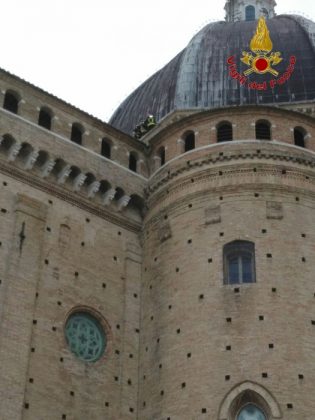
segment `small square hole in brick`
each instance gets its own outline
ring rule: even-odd
[[[85,219],[88,224],[90,221],[90,220],[91,219],[87,218]]]
[[[288,409],[293,409],[293,404],[292,403],[288,403],[287,406]]]
[[[228,317],[227,319],[226,317],[226,322],[229,323],[233,322],[232,321],[232,318]]]
[[[85,246],[85,242],[83,240],[81,243],[82,248],[83,247]]]
[[[186,387],[186,383],[184,381],[181,385],[182,388],[185,388]]]
[[[187,243],[190,244],[192,243],[192,239],[188,239]]]
[[[132,359],[133,358],[133,354],[129,354],[129,358]]]
[[[296,201],[298,202],[300,200],[299,197],[296,197]]]
[[[115,376],[114,378],[115,382],[118,382],[119,380],[118,376]]]
[[[161,397],[162,396],[164,395],[164,391],[162,389],[160,392]]]
[[[255,193],[254,195],[256,198],[259,197],[259,193]]]
[[[268,347],[270,348],[268,349],[273,349],[274,348],[274,344],[273,343],[269,343]]]
[[[234,288],[234,293],[240,293],[240,288],[236,287],[238,288]]]
[[[52,331],[56,331],[57,329],[54,325],[52,328]]]
[[[67,416],[65,415],[67,414],[63,414],[62,417],[63,420],[65,420]]]
[[[64,360],[62,356],[60,359],[59,359],[62,364]]]
[[[206,408],[202,408],[201,412],[204,414],[205,413],[207,413],[207,409]]]
[[[262,374],[262,378],[267,378],[268,377],[268,373],[264,372]]]
[[[109,407],[109,402],[105,402],[105,407]]]
[[[130,407],[129,410],[132,414],[134,412],[134,408]]]
[[[29,378],[29,382],[32,383],[34,382],[33,378]]]
[[[224,236],[224,232],[220,232],[220,237],[223,237]]]
[[[264,320],[264,316],[262,315],[260,315],[259,318],[260,321],[263,321]]]
[[[284,168],[282,171],[282,174],[286,174],[286,170]]]
[[[226,347],[226,351],[231,351],[231,346],[229,345],[227,346]]]
[[[159,364],[159,369],[162,369],[162,364]]]
[[[115,352],[116,355],[119,355],[120,353],[120,351],[116,349]]]
[[[223,196],[220,196],[219,199],[221,202],[223,200]]]
[[[267,253],[269,254],[266,254],[267,258],[272,258],[272,254],[271,253]]]
[[[25,409],[29,409],[29,403],[24,403],[24,407]]]
[[[172,305],[169,305],[168,308],[170,311],[172,309]]]
[[[298,377],[301,381],[302,380],[304,379],[304,375],[303,374],[299,374]]]
[[[190,351],[188,354],[187,352],[187,358],[191,358],[192,355]]]
[[[311,321],[312,325],[315,325],[315,320],[313,320]]]
[[[76,278],[77,277],[79,276],[79,273],[77,272],[74,273]]]
[[[262,233],[264,234],[268,232],[267,231],[266,229],[262,229]]]
[[[35,353],[33,352],[35,352],[35,348],[33,346],[31,349],[31,352]]]
[[[212,263],[212,258],[208,258],[208,263]]]
[[[230,379],[230,375],[225,375],[225,381],[229,381]]]
[[[179,272],[179,268],[177,266],[176,270],[177,274]]]
[[[306,258],[304,257],[302,257],[301,260],[302,262],[306,262]]]
[[[179,327],[176,331],[178,335],[179,334],[180,334],[181,331]]]
[[[7,186],[7,182],[3,182],[3,186]]]
[[[305,238],[306,236],[307,235],[303,233],[302,232],[301,237]]]
[[[137,298],[138,297],[137,293],[135,293],[133,294],[134,298]]]
[[[49,232],[51,232],[51,228],[50,227],[46,227],[46,231]]]
[[[105,289],[106,287],[106,283],[102,283],[102,288]]]
[[[204,294],[200,294],[199,296],[199,300],[203,300],[204,298]]]
[[[74,391],[70,391],[70,395],[73,396],[74,396]]]
[[[187,207],[192,208],[192,204],[188,204],[190,205]]]
[[[277,289],[278,288],[273,287],[272,290],[273,293],[276,293]]]
[[[62,302],[60,301],[57,302],[58,306],[62,306]]]

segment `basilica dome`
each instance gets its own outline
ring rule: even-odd
[[[257,30],[257,20],[223,21],[209,24],[193,37],[186,48],[127,97],[114,113],[110,121],[111,125],[127,133],[132,133],[135,126],[149,114],[153,114],[158,121],[173,110],[182,109],[205,109],[229,106],[265,104],[287,104],[315,100],[315,23],[298,15],[279,15],[265,20],[272,43],[272,51],[258,53],[267,59],[269,67],[267,71],[256,72],[252,64],[256,56],[256,65],[260,64],[263,71],[266,64],[265,58],[257,61],[257,51],[253,52],[250,47],[254,35]],[[270,60],[273,54],[277,54],[281,58],[280,62]]]

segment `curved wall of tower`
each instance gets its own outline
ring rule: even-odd
[[[245,403],[261,403],[268,419],[314,419],[315,401],[311,397],[315,380],[314,352],[315,346],[314,281],[315,269],[313,263],[315,244],[314,214],[315,210],[315,163],[312,142],[315,132],[313,119],[287,111],[257,107],[249,109],[231,109],[195,114],[181,119],[171,118],[150,141],[153,151],[165,147],[168,162],[150,176],[148,191],[148,212],[144,221],[143,242],[144,257],[143,264],[139,387],[139,419],[235,419],[238,397]],[[248,284],[224,284],[223,246],[237,240],[254,242],[255,256],[255,282]],[[215,143],[217,122],[224,120],[232,121],[234,142]],[[255,140],[255,122],[263,116],[271,122],[272,140]],[[196,148],[182,154],[176,153],[182,146],[185,133],[195,132]],[[308,150],[294,145],[293,133],[296,126],[304,127]]]

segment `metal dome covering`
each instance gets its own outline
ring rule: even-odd
[[[273,44],[274,51],[279,51],[283,59],[276,67],[279,77],[285,74],[290,62],[290,57],[295,56],[296,62],[294,70],[287,81],[272,88],[268,85],[267,90],[257,90],[241,84],[230,76],[227,61],[229,57],[233,56],[238,70],[241,75],[249,67],[241,61],[243,51],[248,51],[251,40],[256,30],[257,21],[244,21],[228,23],[222,22],[211,23],[204,27],[190,42],[187,47],[164,67],[152,76],[126,98],[113,115],[109,123],[124,132],[131,133],[140,120],[145,119],[148,114],[153,114],[158,121],[170,112],[176,109],[200,109],[238,105],[290,103],[315,100],[315,23],[302,17],[293,15],[281,15],[267,21],[268,27]],[[263,82],[275,79],[273,74],[253,74],[248,77],[249,81]]]

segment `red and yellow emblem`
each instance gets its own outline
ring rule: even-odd
[[[241,61],[251,67],[243,73],[246,77],[252,73],[262,74],[269,73],[277,77],[279,73],[271,66],[275,66],[282,61],[281,54],[280,52],[272,52],[273,45],[266,22],[265,17],[260,17],[255,33],[250,43],[250,48],[253,53],[243,51]]]

